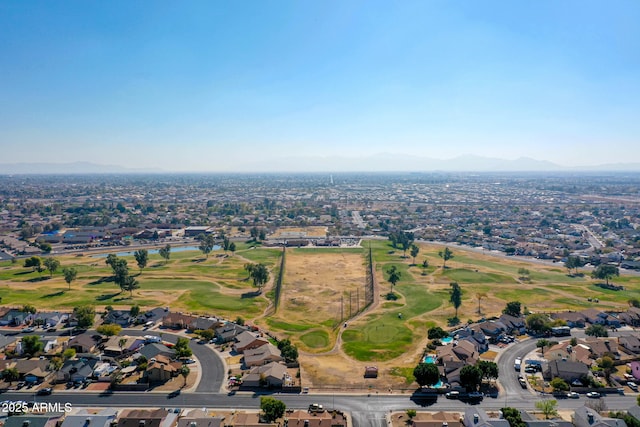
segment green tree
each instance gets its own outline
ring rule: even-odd
[[[410,254],[413,260],[413,264],[415,265],[415,260],[418,255],[420,250],[418,246],[414,244],[412,244],[411,247]]]
[[[55,272],[59,269],[60,265],[60,261],[54,258],[49,257],[45,259],[43,263],[46,268],[49,272],[50,273],[50,277],[52,277]]]
[[[497,379],[499,371],[498,366],[495,362],[480,360],[476,362],[475,366],[480,370],[482,378],[489,381],[493,379]]]
[[[31,304],[26,304],[22,306],[21,311],[25,313],[34,314],[38,311],[37,310],[35,306]]]
[[[140,314],[141,310],[139,305],[136,304],[136,305],[131,306],[129,313],[131,317],[136,317]]]
[[[135,259],[140,270],[140,273],[142,273],[142,270],[147,266],[148,262],[148,251],[145,249],[135,250],[134,255]]]
[[[414,409],[408,409],[405,411],[409,420],[411,420],[417,415],[417,411]]]
[[[90,327],[93,325],[95,314],[95,309],[93,306],[85,305],[83,306],[78,306],[73,309],[74,316],[76,317],[78,323],[78,327],[85,329]]]
[[[633,297],[628,300],[629,305],[633,307],[640,308],[640,299]]]
[[[605,280],[607,285],[609,285],[609,279],[615,276],[619,276],[619,271],[618,267],[610,265],[599,265],[592,273],[592,277],[595,279]]]
[[[528,269],[524,268],[519,268],[518,271],[519,279],[525,281],[529,281],[530,279],[530,272]]]
[[[612,358],[608,356],[603,356],[603,357],[597,360],[598,367],[600,367],[603,371],[605,375],[607,382],[609,382],[611,374],[614,369],[614,362]]]
[[[449,301],[451,302],[455,309],[455,317],[458,318],[458,310],[461,305],[462,301],[462,290],[457,282],[450,282],[450,297]]]
[[[231,243],[228,237],[224,237],[223,239],[222,246],[225,253],[229,250],[230,244]]]
[[[235,242],[231,242],[229,245],[229,251],[231,251],[232,255],[233,256],[236,250],[236,246]]]
[[[41,257],[33,256],[24,260],[24,267],[28,268],[32,268],[32,271],[36,272],[36,270],[40,271],[42,263]]]
[[[62,355],[65,361],[66,360],[74,358],[76,355],[76,350],[73,348],[67,348],[62,354]]]
[[[564,380],[562,378],[556,377],[551,380],[550,384],[554,391],[555,392],[564,392],[569,391],[570,387],[568,383]]]
[[[165,261],[165,265],[169,261],[171,253],[171,246],[170,244],[166,244],[165,246],[159,249],[159,254]]]
[[[139,289],[140,287],[139,283],[134,277],[130,276],[126,276],[125,278],[124,276],[121,286],[122,291],[129,291],[131,297],[134,290]]]
[[[557,400],[553,399],[542,399],[544,400],[539,400],[535,402],[535,407],[539,410],[545,415],[545,419],[548,419],[552,416],[558,416],[557,408],[558,404]]]
[[[176,352],[176,356],[179,358],[187,358],[191,356],[192,356],[192,351],[189,347],[189,339],[183,337],[179,337],[175,345],[174,344],[174,349]]]
[[[439,251],[438,256],[443,259],[443,269],[446,268],[446,262],[451,259],[455,257],[452,251],[447,247],[445,247],[444,250]]]
[[[597,337],[608,337],[608,333],[606,329],[603,325],[595,324],[594,324],[585,329],[585,334],[587,335]]]
[[[468,391],[476,391],[478,387],[482,381],[482,371],[474,365],[465,365],[460,371],[460,382],[463,387]]]
[[[520,317],[521,315],[521,303],[518,301],[512,301],[507,303],[505,309],[503,309],[503,313],[506,314],[516,317]]]
[[[203,330],[196,330],[195,333],[200,336],[203,340],[210,341],[215,335],[214,331],[210,329],[205,329]]]
[[[96,328],[96,331],[101,334],[107,336],[113,336],[117,335],[121,332],[122,328],[120,325],[114,324],[102,324]]]
[[[388,279],[389,283],[391,283],[391,292],[393,292],[394,287],[399,280],[401,276],[401,273],[394,264],[389,269],[387,269]]]
[[[536,347],[541,349],[541,354],[543,358],[544,356],[544,349],[550,345],[550,342],[546,339],[539,339],[536,344]]]
[[[106,259],[105,260],[105,264],[109,265],[111,268],[115,270],[115,264],[118,259],[118,257],[114,254],[108,254]]]
[[[251,278],[252,276],[254,286],[258,287],[261,293],[262,289],[262,286],[268,282],[269,278],[269,273],[267,268],[264,264],[261,263],[254,265],[251,271]]]
[[[247,279],[251,278],[252,276],[253,269],[255,268],[256,264],[250,263],[245,263],[243,269],[248,272],[248,277]]]
[[[583,262],[581,258],[577,256],[569,256],[565,262],[565,266],[569,272],[570,274],[572,270],[574,270],[574,274],[578,275],[578,269],[583,266]]]
[[[215,245],[215,238],[213,234],[201,234],[199,237],[200,240],[199,249],[207,258],[212,251]]]
[[[11,386],[12,382],[18,380],[20,376],[19,372],[16,367],[12,367],[10,368],[5,368],[2,372],[2,377],[4,381],[8,381]]]
[[[40,337],[33,335],[23,336],[21,343],[22,343],[22,349],[23,353],[29,357],[33,357],[42,351],[44,347],[44,343],[40,339]]]
[[[116,259],[111,266],[113,270],[114,274],[114,282],[122,289],[123,284],[124,284],[126,279],[129,275],[128,262],[124,259]]]
[[[438,383],[440,379],[440,376],[438,368],[435,364],[431,363],[427,363],[421,362],[414,368],[413,375],[416,381],[421,387],[428,386],[432,386]]]
[[[526,317],[526,323],[527,327],[532,334],[537,335],[543,334],[551,330],[550,322],[548,317],[541,313],[534,313]]]
[[[282,418],[284,416],[286,409],[286,405],[281,401],[270,396],[261,396],[260,401],[260,407],[264,415],[265,421],[268,423],[272,423],[278,419]]]
[[[180,369],[180,375],[183,376],[184,382],[183,387],[185,387],[187,382],[187,378],[190,372],[190,368],[186,365],[183,365]]]
[[[53,357],[51,360],[51,368],[55,371],[59,371],[63,365],[63,361],[62,358],[58,357]]]
[[[62,270],[64,277],[65,282],[68,284],[69,290],[70,290],[71,283],[76,279],[77,275],[77,269],[74,267],[64,267]]]
[[[440,339],[449,336],[449,334],[440,327],[438,326],[437,326],[432,328],[428,329],[428,339],[432,340],[435,339]]]

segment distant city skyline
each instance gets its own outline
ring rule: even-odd
[[[302,169],[310,169],[314,159],[330,165],[332,159],[357,171],[360,159],[374,170],[404,170],[403,165],[386,169],[384,162],[410,158],[447,160],[467,155],[512,160],[524,157],[575,168],[618,163],[640,163],[640,3],[630,0],[611,3],[584,1],[514,3],[505,1],[453,2],[437,1],[384,2],[380,1],[308,2],[280,1],[252,2],[109,2],[0,2],[0,150],[3,163],[87,163],[180,172],[277,171],[298,160]]]

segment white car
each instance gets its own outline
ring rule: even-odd
[[[578,393],[574,392],[568,392],[566,395],[567,399],[568,398],[576,399],[580,397],[580,395]]]
[[[602,395],[598,392],[588,392],[586,395],[587,397],[592,398],[600,398],[601,396]]]

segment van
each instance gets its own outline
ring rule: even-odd
[[[631,389],[636,392],[638,391],[638,386],[635,382],[629,381],[628,383],[627,381],[627,386]]]

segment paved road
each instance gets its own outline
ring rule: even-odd
[[[195,340],[190,340],[190,347],[195,357],[198,361],[200,365],[201,377],[195,392],[210,393],[220,393],[225,382],[226,376],[226,370],[224,362],[218,353],[206,345],[197,344]],[[125,329],[122,333],[133,336],[156,335],[162,332],[162,339],[171,343],[175,343],[180,335],[164,331],[160,331],[155,330],[149,331],[142,331],[138,329]]]

